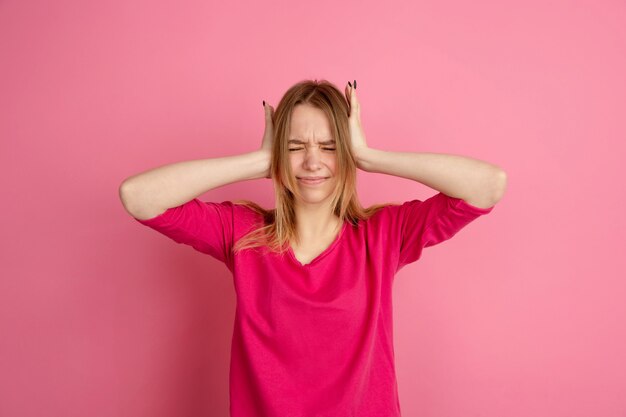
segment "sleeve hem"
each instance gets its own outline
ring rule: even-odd
[[[205,203],[197,198],[191,200],[178,206],[172,207],[167,209],[163,212],[151,218],[143,220],[137,218],[133,216],[133,218],[139,222],[148,226],[159,225],[169,225],[172,223],[170,217],[173,213],[172,212],[183,207],[184,206],[193,203]]]
[[[133,216],[132,217],[137,221],[140,223],[147,225],[151,225],[167,223],[165,219],[167,212],[173,209],[169,208],[166,211],[154,217],[147,219],[139,219]]]
[[[492,206],[487,208],[483,208],[472,205],[466,201],[460,198],[453,198],[456,200],[455,207],[457,207],[461,208],[465,211],[468,211],[473,213],[482,214],[486,214],[491,212],[495,206],[495,204]]]
[[[482,215],[490,213],[496,205],[494,205],[488,208],[481,208],[470,204],[464,200],[460,198],[449,196],[442,192],[439,193],[453,201],[452,208],[459,208],[463,211],[468,213]],[[430,223],[426,225],[424,229],[425,234],[430,228],[438,219],[433,219]]]

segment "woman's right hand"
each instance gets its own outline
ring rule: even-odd
[[[273,144],[274,135],[273,120],[274,108],[267,103],[264,102],[265,120],[265,129],[263,137],[262,144],[260,149],[268,154],[268,163],[271,159],[272,150]],[[265,178],[271,178],[271,174],[269,171],[269,163],[268,165],[268,170],[267,174]]]

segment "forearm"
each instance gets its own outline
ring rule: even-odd
[[[506,186],[506,173],[497,166],[483,161],[457,155],[434,153],[394,152],[368,148],[363,152],[359,154],[358,159],[364,171],[380,173],[397,176],[416,181],[452,197],[460,198],[473,204],[488,207],[494,204],[501,198]]]
[[[269,153],[258,150],[248,153],[224,157],[184,161],[162,166],[132,176],[126,179],[120,187],[120,197],[127,211],[133,215],[143,212],[160,212],[183,204],[212,189],[231,183],[266,177],[269,167]]]

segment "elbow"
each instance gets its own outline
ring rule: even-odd
[[[124,208],[128,214],[137,219],[144,220],[153,218],[167,210],[167,209],[152,208],[153,206],[145,203],[143,196],[146,193],[141,193],[139,188],[125,180],[119,187],[118,193]]]
[[[486,173],[476,185],[475,191],[467,198],[462,198],[468,203],[476,207],[483,208],[489,208],[494,206],[502,199],[507,187],[507,176],[506,172],[496,167],[495,169]]]
[[[493,205],[499,202],[503,197],[506,191],[507,187],[508,180],[506,171],[498,168],[496,172],[493,177],[492,196]]]
[[[118,194],[121,201],[125,209],[129,214],[133,215],[134,211],[132,210],[133,202],[132,198],[133,194],[131,190],[130,185],[126,179],[125,181],[121,183],[118,189]]]

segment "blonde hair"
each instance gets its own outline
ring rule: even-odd
[[[270,174],[274,184],[276,208],[268,210],[249,200],[237,200],[232,203],[248,207],[263,216],[263,223],[236,242],[233,248],[235,253],[244,249],[262,246],[273,252],[282,254],[288,249],[287,245],[293,238],[297,238],[294,198],[300,195],[299,190],[291,170],[288,151],[288,144],[292,112],[297,104],[307,104],[323,111],[330,122],[331,130],[336,142],[336,150],[338,177],[331,204],[334,214],[339,217],[341,225],[345,221],[356,227],[360,220],[366,220],[382,208],[391,204],[377,204],[365,209],[360,205],[356,191],[357,167],[355,158],[351,150],[348,119],[349,115],[349,106],[346,98],[336,86],[325,80],[303,80],[289,88],[280,101],[273,114],[274,136],[270,169]]]

